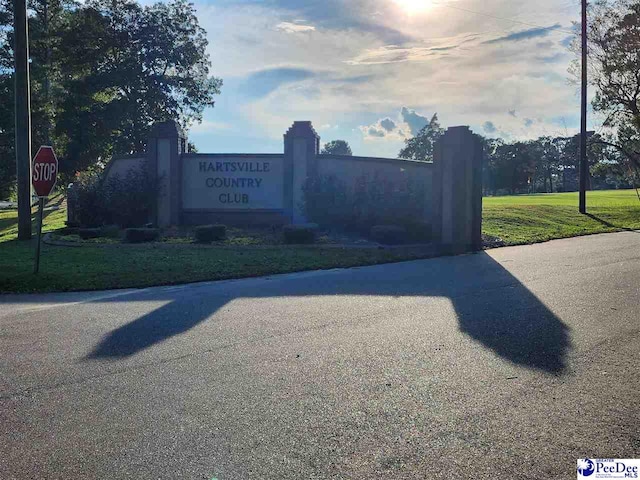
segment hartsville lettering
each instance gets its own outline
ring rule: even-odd
[[[201,161],[199,164],[199,172],[238,172],[261,173],[266,173],[270,172],[270,162],[209,162]]]

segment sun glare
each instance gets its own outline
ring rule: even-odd
[[[395,3],[407,13],[411,15],[421,13],[425,11],[430,8],[433,4],[433,0],[394,0]]]

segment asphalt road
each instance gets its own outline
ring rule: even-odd
[[[0,478],[201,479],[548,479],[574,479],[578,457],[640,458],[640,233],[626,232],[494,250],[479,254],[361,268],[131,291],[2,297],[0,305]]]

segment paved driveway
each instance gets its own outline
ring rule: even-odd
[[[479,254],[361,268],[129,291],[1,297],[0,304],[0,478],[73,478],[316,479],[337,478],[370,479],[574,479],[577,457],[640,457],[640,233],[626,232],[494,250]]]

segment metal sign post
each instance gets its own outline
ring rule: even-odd
[[[32,183],[35,191],[39,198],[38,229],[38,234],[34,270],[34,274],[38,274],[39,270],[41,243],[41,237],[43,221],[44,200],[48,197],[55,186],[57,180],[58,168],[58,161],[53,149],[51,146],[41,146],[34,158],[32,173]]]
[[[43,222],[44,198],[40,196],[39,201],[38,226],[37,239],[37,243],[35,261],[34,270],[34,274],[37,274],[39,271],[40,258],[41,242],[42,226]]]

